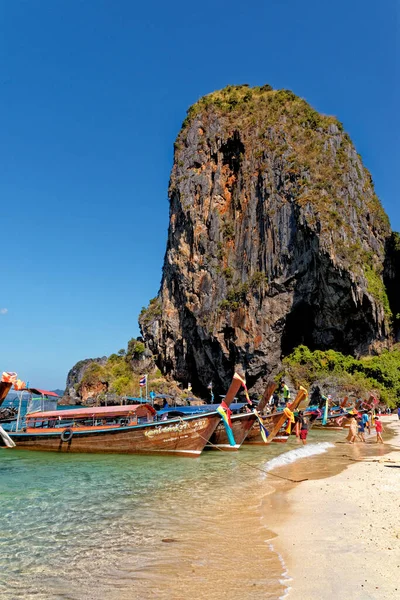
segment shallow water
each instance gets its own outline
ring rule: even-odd
[[[239,454],[207,452],[197,460],[155,457],[96,455],[63,455],[3,449],[0,453],[0,595],[3,599],[30,598],[179,598],[195,588],[209,593],[214,584],[225,590],[228,598],[240,597],[235,581],[239,562],[245,576],[240,585],[248,586],[247,598],[253,597],[252,588],[275,585],[281,571],[280,563],[264,542],[268,534],[260,525],[257,509],[261,496],[253,488],[260,478],[260,473],[238,462]],[[243,450],[239,456],[255,466],[265,458],[285,449],[277,445],[267,449]],[[261,566],[254,576],[254,553]],[[243,532],[249,536],[248,548],[243,548]],[[268,492],[268,484],[263,484],[263,493]]]
[[[279,472],[296,479],[306,466],[295,467],[316,460],[323,464],[325,454],[303,460],[306,456],[329,450],[328,446],[317,443],[339,437],[337,432],[324,434],[311,432],[309,438],[318,442],[300,449],[293,438],[286,444],[276,444],[266,447],[244,447],[237,453],[206,452],[198,459],[102,455],[63,455],[2,449],[0,453],[0,595],[3,600],[30,599],[46,600],[55,599],[177,599],[186,597],[242,599],[283,597],[288,583],[283,575],[285,568],[273,547],[273,511],[280,508],[274,503],[266,520],[262,500],[278,488],[283,481],[266,474],[271,467],[281,466]]]

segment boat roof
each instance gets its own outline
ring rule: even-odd
[[[234,403],[230,404],[229,409],[233,411],[235,410],[239,410],[248,403],[245,403],[247,402],[243,403]],[[215,403],[216,404],[211,404],[201,405],[201,409],[202,408],[209,410],[215,410],[218,408],[219,404]]]
[[[58,398],[60,397],[54,392],[45,390],[44,390],[37,388],[33,388],[29,387],[31,388],[26,388],[23,390],[21,391],[27,391],[36,394],[53,397]]]
[[[133,405],[124,405],[101,407],[92,407],[77,409],[54,410],[52,411],[36,412],[26,416],[28,418],[43,419],[63,417],[102,417],[118,416],[131,414],[136,412],[136,409],[146,407],[153,415],[157,413],[152,406],[148,404],[137,404]]]
[[[219,404],[215,403],[216,404],[210,404],[187,406],[171,406],[161,409],[156,413],[159,415],[172,412],[178,412],[182,414],[194,414],[204,412],[212,412],[217,410]],[[245,403],[237,403],[229,405],[232,411],[239,410],[243,407]]]

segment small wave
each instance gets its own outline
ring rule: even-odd
[[[292,579],[289,574],[287,567],[281,554],[277,552],[273,544],[270,542],[269,547],[271,551],[276,553],[281,564],[283,570],[281,574],[281,579],[279,579],[279,583],[285,588],[283,593],[278,600],[284,600],[288,595],[291,588],[290,583]]]
[[[324,453],[330,448],[336,447],[331,442],[322,442],[318,443],[312,444],[291,450],[268,461],[264,466],[265,471],[269,471],[278,467],[290,464],[300,459]]]

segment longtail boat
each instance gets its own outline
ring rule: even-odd
[[[321,416],[316,418],[314,425],[314,429],[333,430],[340,430],[349,425],[350,419],[348,415],[350,410],[353,409],[344,410],[340,407],[332,407],[329,411],[326,417],[326,424],[323,423],[323,417]]]
[[[17,379],[17,374],[14,372],[3,372],[0,381],[0,405],[6,397],[12,386],[16,383]]]
[[[295,400],[282,411],[278,411],[262,416],[263,425],[268,432],[267,440],[263,440],[261,429],[256,423],[248,435],[244,442],[246,444],[259,445],[268,444],[275,442],[285,443],[290,435],[289,424],[295,423],[293,412],[298,409],[301,403],[306,401],[308,394],[304,387],[300,387]],[[292,422],[288,424],[285,431],[284,426],[287,421]]]
[[[23,429],[9,434],[18,449],[22,449],[76,453],[118,453],[141,454],[161,454],[191,456],[199,456],[220,421],[222,415],[216,411],[160,421],[156,420],[156,411],[150,404],[138,404],[132,405],[86,408],[37,412],[26,415],[25,425]],[[239,375],[235,374],[224,400],[225,406],[229,407],[243,381]],[[0,446],[5,444],[0,436]]]
[[[245,440],[258,418],[258,413],[262,411],[265,407],[276,387],[274,381],[267,384],[262,398],[257,406],[255,411],[248,409],[250,411],[230,415],[231,427],[235,443],[233,446],[230,443],[227,432],[223,422],[218,425],[206,446],[206,449],[230,451],[237,451]],[[243,405],[242,410],[246,410],[246,405]]]
[[[12,407],[1,406],[11,388],[16,380],[16,373],[3,372],[0,382],[0,423],[9,423],[16,420],[16,410]]]
[[[238,451],[256,421],[260,418],[258,413],[265,407],[276,387],[276,383],[270,382],[267,387],[261,400],[258,405],[251,408],[249,403],[241,403],[231,404],[227,420],[222,418],[216,429],[205,447],[206,450]],[[160,410],[158,414],[170,416],[183,416],[189,414],[197,414],[209,410],[213,410],[214,405],[204,405],[189,407],[170,407]],[[246,385],[244,381],[242,385]]]
[[[12,382],[10,382],[0,381],[0,405],[6,397],[12,386]]]

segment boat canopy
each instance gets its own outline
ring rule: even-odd
[[[45,396],[53,397],[57,398],[59,397],[55,392],[44,390],[37,388],[26,388],[20,391],[26,391],[31,393],[40,395]]]
[[[124,396],[123,398],[124,400],[135,401],[135,403],[147,404],[148,402],[149,401],[144,398],[143,399],[138,397]]]
[[[93,407],[77,409],[56,410],[41,412],[37,412],[31,415],[32,416],[27,415],[27,418],[43,419],[59,418],[71,417],[69,418],[89,417],[104,418],[108,417],[130,415],[136,413],[140,409],[146,408],[152,415],[156,414],[155,408],[148,404],[136,404],[134,405],[124,405],[101,407]]]
[[[203,405],[181,406],[170,406],[166,408],[161,409],[156,413],[159,415],[169,414],[170,413],[184,415],[189,415],[210,412],[215,412],[220,404],[205,404]],[[245,405],[247,403],[235,403],[230,405],[230,408],[233,412],[241,410]]]

